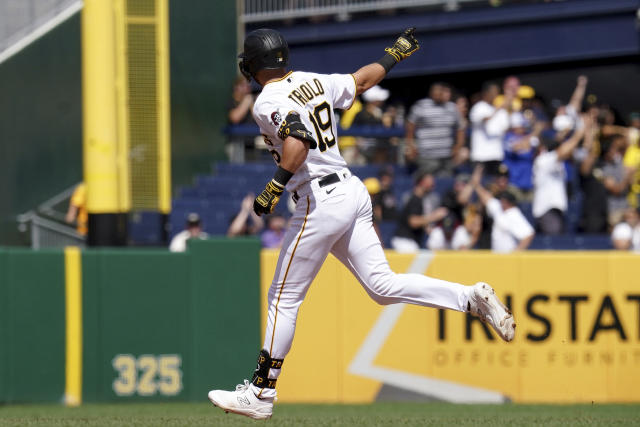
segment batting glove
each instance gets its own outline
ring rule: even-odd
[[[268,214],[272,213],[275,206],[279,201],[284,189],[285,188],[274,180],[271,180],[266,186],[262,193],[258,195],[254,201],[253,208],[254,211],[257,215]]]
[[[392,47],[388,47],[384,50],[394,58],[397,63],[409,57],[414,52],[419,49],[419,44],[417,40],[414,36],[415,27],[410,27],[403,32],[398,38]]]

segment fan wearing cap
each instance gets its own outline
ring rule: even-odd
[[[385,119],[384,103],[389,97],[389,91],[377,85],[362,94],[364,103],[363,109],[353,119],[352,126],[361,126],[390,127],[391,121]],[[382,163],[388,160],[389,156],[389,140],[385,138],[369,138],[359,137],[356,139],[357,153],[354,163],[364,164],[371,163]]]
[[[640,209],[629,207],[624,211],[623,221],[616,225],[611,233],[611,237],[614,248],[618,250],[632,250],[638,252],[640,251]]]
[[[499,176],[505,172],[500,168],[507,169],[507,177],[510,182],[518,191],[522,195],[530,199],[533,187],[532,178],[532,168],[537,146],[539,145],[539,136],[544,127],[544,122],[537,122],[532,126],[521,112],[513,112],[510,118],[510,128],[505,136],[504,145],[505,157],[503,163],[499,168]]]
[[[182,252],[186,251],[187,241],[191,239],[208,239],[208,234],[203,231],[200,216],[196,213],[191,213],[187,215],[186,229],[175,235],[170,243],[169,250],[172,252]]]
[[[557,108],[555,117],[552,122],[553,129],[558,133],[560,138],[562,139],[569,135],[573,130],[582,127],[582,121],[580,117],[580,113],[588,82],[588,78],[582,75],[578,77],[576,87],[568,105],[562,105],[561,101],[555,100],[551,103]]]
[[[493,220],[493,224],[491,234],[491,248],[493,252],[507,253],[519,250],[524,250],[528,248],[534,237],[535,233],[533,228],[526,219],[516,204],[516,198],[514,194],[508,191],[504,191],[500,193],[495,197],[486,189],[479,182],[475,182],[475,190],[480,200],[485,207],[488,214]]]

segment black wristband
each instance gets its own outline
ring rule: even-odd
[[[390,73],[389,72],[396,64],[397,63],[394,57],[388,53],[384,53],[386,54],[379,60],[376,62],[379,64],[384,68],[386,73]]]
[[[279,166],[275,173],[273,180],[283,187],[285,187],[288,182],[294,174],[287,170]]]

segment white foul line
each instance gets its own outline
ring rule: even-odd
[[[83,0],[78,0],[67,7],[41,25],[38,26],[29,33],[12,44],[0,53],[0,64],[19,52],[38,39],[69,18],[82,9],[83,5]]]
[[[506,400],[504,396],[498,392],[437,379],[387,368],[375,366],[374,362],[376,358],[396,324],[405,307],[405,304],[393,304],[384,308],[353,359],[348,369],[349,373],[380,381],[386,384],[444,401],[458,403],[502,403]],[[406,273],[423,274],[434,256],[432,252],[420,251]]]

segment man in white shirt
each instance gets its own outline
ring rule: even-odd
[[[552,235],[562,234],[564,227],[564,213],[567,209],[568,203],[565,180],[566,175],[564,161],[568,159],[584,136],[584,126],[574,132],[566,141],[559,143],[555,140],[544,139],[540,147],[540,151],[533,164],[533,175],[534,193],[532,209],[539,229],[543,234]]]
[[[182,252],[186,251],[187,245],[187,241],[190,239],[204,239],[208,238],[208,234],[202,231],[201,221],[199,215],[196,213],[190,213],[187,217],[186,229],[175,235],[171,241],[169,249],[172,252]]]
[[[624,214],[624,221],[616,225],[613,230],[611,236],[614,248],[618,250],[627,250],[640,251],[640,209],[628,208]]]
[[[487,83],[483,88],[482,99],[473,106],[470,111],[470,120],[472,128],[471,139],[471,151],[470,158],[472,162],[482,163],[484,167],[484,172],[489,175],[496,175],[500,164],[504,158],[503,139],[506,132],[509,128],[510,109],[514,96],[511,92],[505,93],[503,104],[497,108],[492,105],[493,101],[499,94],[499,86],[494,83]]]
[[[535,233],[533,228],[526,219],[516,204],[516,198],[512,193],[505,191],[499,194],[497,198],[493,196],[490,192],[478,184],[475,189],[481,201],[486,208],[488,215],[493,219],[492,236],[491,234],[492,246],[492,251],[502,253],[507,253],[527,249],[533,240]]]

